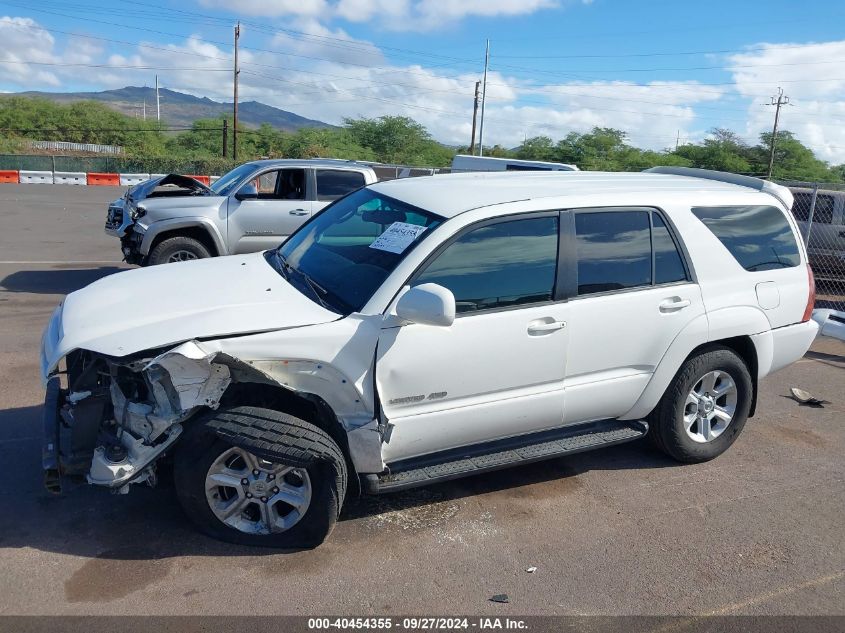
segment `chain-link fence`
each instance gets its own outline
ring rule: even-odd
[[[845,311],[845,184],[797,182],[781,182],[792,190],[794,198],[792,212],[798,222],[809,256],[810,263],[817,283],[817,308],[831,308]]]

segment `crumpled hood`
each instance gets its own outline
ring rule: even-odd
[[[57,310],[44,333],[42,349],[42,374],[49,375],[63,357],[75,349],[84,349],[120,357],[148,349],[168,346],[194,339],[290,328],[329,322],[341,318],[337,314],[320,306],[294,288],[267,263],[262,253],[239,256],[221,257],[137,269],[111,275],[67,296],[61,310]]]
[[[177,174],[168,174],[166,175],[144,181],[132,187],[128,192],[128,196],[135,202],[145,199],[158,187],[170,184],[183,188],[193,190],[202,195],[215,195],[213,191],[207,186],[193,178]]]

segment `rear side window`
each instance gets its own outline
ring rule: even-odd
[[[755,206],[692,207],[692,212],[720,241],[728,250],[742,267],[749,271],[759,271],[798,266],[800,262],[799,250],[792,230],[783,212],[772,206]]]
[[[580,212],[575,215],[577,254],[578,295],[652,285],[652,253],[649,216],[649,210],[626,211]]]
[[[362,187],[365,183],[364,175],[360,172],[341,170],[318,170],[316,174],[317,184],[317,200],[335,200],[358,188]]]
[[[795,192],[792,210],[793,215],[800,221],[809,221],[811,209],[812,209],[812,219],[814,223],[821,223],[828,224],[832,223],[834,206],[834,200],[833,196],[821,194],[817,194],[816,199],[816,204],[814,210],[812,207],[812,193],[802,192]]]
[[[456,312],[467,313],[552,300],[555,281],[558,249],[558,216],[504,221],[470,230],[446,247],[416,279],[413,284],[437,283],[451,290],[456,300]]]

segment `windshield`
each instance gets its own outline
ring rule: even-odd
[[[253,173],[256,169],[256,165],[251,163],[247,163],[233,169],[222,176],[211,185],[211,189],[220,196],[227,196],[232,193],[239,183],[246,177]]]
[[[359,311],[403,258],[437,226],[444,222],[443,218],[367,189],[361,189],[341,199],[313,218],[276,250],[268,252],[268,261],[303,292],[312,296],[331,309],[344,314]]]

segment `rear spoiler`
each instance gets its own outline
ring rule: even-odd
[[[644,170],[645,173],[652,173],[683,176],[718,181],[746,187],[772,195],[784,205],[787,211],[791,211],[794,199],[790,190],[786,187],[763,179],[726,172],[696,168],[660,166]]]

